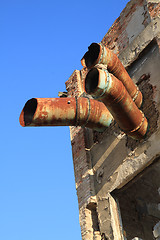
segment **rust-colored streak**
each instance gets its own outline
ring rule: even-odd
[[[131,97],[122,83],[122,82],[117,79],[114,75],[110,74],[106,71],[94,68],[90,70],[90,71],[87,75],[85,82],[86,86],[87,86],[86,91],[96,98],[101,99],[111,113],[121,129],[129,135],[137,139],[142,139],[145,135],[147,131],[147,128],[148,124],[146,119],[143,113],[141,112],[133,101]]]
[[[79,126],[88,127],[100,131],[105,130],[109,126],[113,119],[112,115],[110,113],[104,104],[95,100],[84,98],[33,98],[28,100],[25,105],[20,115],[20,119],[19,119],[21,126],[75,126]]]
[[[20,116],[20,124],[23,126],[61,126],[61,125],[65,126],[69,123],[74,124],[76,111],[76,104],[75,99],[60,98],[34,98],[34,100],[38,104],[34,105],[33,99],[29,100],[25,105]]]
[[[88,50],[89,48],[88,52],[86,52],[81,61],[82,65],[86,67],[91,68],[95,66],[97,64],[102,64],[106,65],[109,72],[111,73],[121,81],[132,98],[137,106],[140,107],[142,103],[142,94],[134,83],[130,77],[128,73],[119,59],[115,53],[106,47],[101,44],[93,43],[89,46]]]

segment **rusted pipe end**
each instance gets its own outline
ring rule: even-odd
[[[81,60],[81,63],[83,67],[91,68],[98,63],[102,53],[102,49],[101,45],[96,43],[92,43],[88,48],[88,51],[86,52]]]
[[[106,91],[109,86],[110,81],[111,79],[109,74],[107,70],[102,70],[95,67],[96,68],[92,68],[88,73],[85,79],[85,91],[89,94],[90,94],[95,98],[100,99]]]
[[[91,94],[93,94],[98,85],[99,77],[99,73],[98,69],[94,68],[90,70],[87,75],[85,79],[85,89],[86,93]]]
[[[134,101],[138,108],[140,108],[142,104],[143,100],[143,98],[142,94],[138,89],[137,95]]]
[[[104,131],[111,123],[113,119],[112,115],[110,113],[104,104],[98,101],[92,99],[86,98],[76,98],[33,98],[27,101],[20,115],[19,121],[21,126],[75,126],[88,127],[100,131]]]
[[[111,113],[121,129],[128,135],[134,138],[139,140],[144,138],[146,134],[148,126],[148,122],[143,113],[139,110],[124,86],[121,81],[120,81],[113,75],[108,73],[108,71],[95,68],[92,68],[88,73],[85,80],[85,89],[87,93],[92,95],[94,98],[101,99],[102,101],[107,107]]]
[[[141,93],[137,88],[137,87],[132,80],[121,62],[116,54],[108,48],[104,46],[100,43],[93,43],[88,47],[88,51],[85,54],[81,60],[82,66],[89,68],[89,69],[93,67],[98,64],[103,64],[101,65],[107,66],[109,73],[111,73],[122,82],[125,87],[135,103],[138,107],[139,109],[142,104],[142,100],[143,98]]]
[[[23,127],[27,126],[31,124],[32,120],[37,108],[37,99],[35,98],[31,98],[33,99],[28,100],[25,105],[20,115],[19,120],[21,126]]]

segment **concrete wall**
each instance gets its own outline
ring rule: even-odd
[[[70,128],[73,157],[76,185],[79,207],[79,212],[82,235],[82,239],[100,239],[133,239],[135,236],[143,239],[152,239],[152,229],[159,221],[157,216],[158,212],[157,208],[159,199],[158,191],[159,187],[156,175],[158,175],[160,167],[159,159],[160,153],[160,126],[159,122],[160,100],[160,83],[159,79],[160,73],[160,0],[132,0],[127,5],[119,17],[114,23],[102,40],[103,44],[111,49],[118,55],[128,72],[143,94],[144,101],[142,106],[142,110],[147,118],[149,123],[149,130],[145,140],[137,141],[126,136],[119,128],[115,122],[107,129],[103,133],[99,133],[86,128],[74,127]],[[85,67],[80,71],[76,70],[66,83],[66,88],[69,96],[83,96],[83,82],[88,71]],[[139,228],[135,228],[135,223],[142,222],[144,215],[146,220],[144,224],[139,224]],[[130,208],[130,215],[126,215],[129,211],[126,208]],[[153,190],[152,195],[150,190],[153,184]],[[141,212],[137,216],[137,209]],[[150,171],[154,173],[152,178]],[[148,209],[153,207],[152,212]],[[147,190],[151,193],[147,195]],[[133,196],[128,199],[127,196]],[[132,213],[133,217],[129,218]],[[123,204],[124,202],[129,204]]]

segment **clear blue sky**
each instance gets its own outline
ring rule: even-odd
[[[65,91],[65,82],[70,76],[75,69],[81,70],[80,59],[87,50],[87,47],[93,42],[100,42],[109,28],[125,6],[128,1],[126,0],[101,1],[87,0],[76,1],[32,0],[0,0],[0,80],[1,86],[0,100],[1,104],[0,131],[0,240],[81,240],[78,212],[78,205],[75,187],[69,127],[56,127],[22,128],[19,124],[19,115],[26,101],[33,97],[58,97],[58,91]]]

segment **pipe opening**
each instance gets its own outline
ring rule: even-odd
[[[23,122],[24,126],[25,126],[29,125],[32,121],[32,120],[37,108],[37,99],[33,98],[29,100],[28,100],[25,105],[23,109],[23,120],[24,124]],[[21,118],[20,120],[22,120]]]
[[[93,93],[96,88],[97,88],[99,80],[99,71],[95,68],[94,68],[90,70],[87,75],[85,81],[85,91],[89,94]]]
[[[88,50],[83,57],[82,60],[84,60],[85,64],[85,66],[89,68],[89,66],[90,68],[93,64],[94,66],[99,56],[100,50],[100,45],[96,43],[92,43],[88,48]]]

